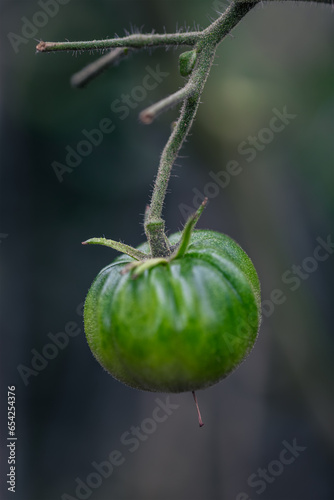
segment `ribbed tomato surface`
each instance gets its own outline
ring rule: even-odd
[[[260,321],[260,285],[255,269],[250,259],[235,241],[225,235],[210,230],[198,230],[193,232],[190,244],[184,256],[148,270],[134,280],[131,272],[120,274],[125,265],[134,260],[127,256],[121,256],[99,273],[87,295],[84,313],[85,329],[89,345],[94,355],[104,368],[116,378],[126,384],[139,389],[163,392],[179,392],[200,389],[216,383],[237,367],[250,351],[256,339]],[[176,233],[169,238],[172,245],[179,241],[181,233]],[[143,251],[149,252],[147,243],[138,248]]]

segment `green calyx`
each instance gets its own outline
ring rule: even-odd
[[[197,59],[197,51],[195,50],[190,50],[192,51],[187,51],[181,54],[179,58],[179,68],[181,76],[186,77],[190,75],[195,66]]]
[[[149,258],[150,256],[140,251],[135,248],[113,240],[102,238],[92,238],[82,243],[84,245],[92,244],[106,246],[116,250],[133,258],[138,261]]]
[[[135,279],[149,269],[161,264],[169,265],[167,264],[175,259],[180,258],[185,254],[190,243],[192,233],[208,201],[206,198],[194,214],[188,220],[182,232],[179,242],[171,247],[164,232],[164,220],[151,221],[145,224],[145,230],[148,237],[148,241],[151,251],[150,253],[145,253],[131,246],[113,240],[102,238],[92,238],[82,243],[84,245],[92,244],[106,246],[134,258],[134,262],[130,262],[123,270],[123,274],[127,272],[133,271],[132,278]]]

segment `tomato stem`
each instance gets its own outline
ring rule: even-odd
[[[180,73],[184,76],[190,76],[185,86],[171,95],[146,109],[140,115],[142,122],[149,124],[161,113],[166,111],[176,105],[183,102],[180,115],[172,130],[171,135],[162,153],[153,191],[149,210],[146,214],[144,228],[153,258],[169,257],[172,253],[165,231],[164,222],[162,218],[162,211],[169,180],[174,163],[194,121],[204,87],[213,63],[217,47],[222,40],[260,0],[234,0],[221,15],[204,30],[184,33],[180,32],[169,34],[150,34],[134,33],[125,37],[101,40],[73,42],[48,42],[40,41],[36,48],[37,52],[78,51],[88,50],[93,51],[115,49],[71,78],[73,86],[83,86],[103,71],[107,67],[117,62],[127,54],[128,50],[157,47],[180,46],[189,46],[193,49],[181,56]],[[132,248],[129,255],[136,257]],[[119,251],[127,252],[118,245]],[[115,243],[111,243],[112,248],[116,248]]]
[[[208,30],[208,29],[201,31],[169,33],[160,34],[152,33],[149,34],[135,33],[122,37],[108,38],[103,40],[54,42],[47,42],[40,40],[35,50],[39,53],[65,51],[90,51],[100,51],[117,48],[146,49],[145,48],[165,47],[176,46],[174,47],[185,46],[194,47],[197,43],[200,36]],[[243,17],[254,4],[260,3],[260,0],[234,0],[229,6],[249,7],[242,16]],[[234,27],[236,23],[231,23],[232,16],[223,19],[224,23],[220,22],[225,14],[225,11],[209,28],[214,24],[220,23],[223,24],[224,29],[229,31]],[[305,2],[312,3],[332,4],[332,0],[304,0]],[[271,3],[278,0],[267,0]]]
[[[148,215],[147,220],[144,225],[145,231],[147,237],[151,252],[151,256],[154,258],[167,257],[171,255],[171,251],[169,242],[165,233],[165,222],[161,219],[150,219]]]
[[[132,50],[127,48],[117,48],[109,51],[104,55],[82,69],[71,77],[71,83],[72,87],[77,88],[82,88],[99,75],[108,67],[116,64],[129,55]]]
[[[201,427],[204,426],[199,408],[199,407],[197,399],[195,392],[196,391],[192,391],[192,393],[195,403],[198,415],[199,426]]]
[[[197,42],[198,36],[197,30],[196,32],[156,34],[155,33],[149,34],[136,33],[124,37],[120,37],[101,40],[65,42],[48,42],[40,41],[36,47],[36,51],[40,53],[45,52],[68,51],[98,51],[116,48],[126,48],[139,49],[156,47],[177,46],[183,45],[186,46],[192,46]]]
[[[217,47],[223,39],[258,2],[241,3],[234,1],[230,5],[220,17],[207,28],[198,34],[197,42],[194,48],[197,58],[185,87],[168,98],[144,111],[144,122],[151,123],[158,114],[176,104],[183,98],[183,104],[179,118],[174,126],[170,137],[162,153],[151,199],[150,208],[145,226],[145,231],[150,244],[152,256],[157,256],[157,250],[151,246],[151,230],[149,225],[150,221],[162,221],[162,210],[172,169],[181,148],[190,130],[197,112],[202,94],[214,60]],[[165,234],[161,232],[157,237],[161,246],[165,238]]]

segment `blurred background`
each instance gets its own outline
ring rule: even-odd
[[[0,95],[1,212],[0,227],[1,281],[1,365],[2,499],[13,497],[7,490],[6,403],[8,384],[17,386],[17,500],[48,500],[82,498],[98,500],[330,500],[334,498],[333,475],[334,434],[333,419],[333,338],[334,226],[334,16],[330,7],[290,3],[264,4],[255,8],[220,46],[193,129],[174,169],[164,213],[170,234],[184,225],[184,209],[194,209],[203,194],[209,194],[210,202],[198,226],[227,233],[239,242],[255,263],[261,282],[265,313],[255,349],[238,370],[221,383],[197,394],[205,426],[200,430],[191,394],[171,395],[170,402],[179,406],[151,432],[145,419],[152,418],[157,396],[164,403],[166,395],[138,392],[112,379],[93,358],[85,340],[80,306],[96,273],[116,257],[116,252],[102,247],[81,247],[81,241],[101,235],[137,246],[144,238],[142,220],[162,150],[178,111],[169,111],[150,126],[140,125],[137,112],[181,87],[184,81],[178,73],[178,50],[139,52],[102,75],[83,90],[73,90],[68,82],[72,74],[96,58],[97,54],[35,54],[36,40],[86,40],[110,37],[143,25],[143,31],[174,32],[177,26],[207,26],[216,6],[223,10],[224,4],[207,0],[111,0],[62,2],[56,14],[40,17],[41,5],[36,1],[1,0],[1,72]],[[77,150],[81,141],[106,118],[112,121],[115,129],[77,161],[78,165],[60,174],[55,162],[65,165],[68,151]],[[47,366],[40,360],[39,371],[33,370],[32,357],[51,343],[50,336],[72,328],[77,333],[63,349],[50,348]],[[113,450],[119,450],[124,460],[107,479],[89,475],[96,471],[92,464],[106,461]],[[212,173],[220,174],[231,160],[239,163],[240,174],[230,178],[224,187],[212,185]],[[121,440],[121,435],[142,424],[146,430],[133,453]],[[269,133],[268,128],[275,109],[283,114],[284,106],[291,116],[281,132]],[[155,89],[142,92],[144,77],[158,66],[165,74]],[[299,447],[291,464],[277,463],[286,444]],[[131,105],[119,112],[122,95],[132,95]],[[253,154],[247,152],[250,137],[256,138]],[[76,492],[79,479],[87,485]],[[316,252],[321,237],[324,249]],[[267,480],[258,478],[264,468]]]

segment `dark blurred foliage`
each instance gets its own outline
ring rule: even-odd
[[[172,395],[170,400],[181,405],[132,455],[120,442],[121,434],[153,414],[156,395],[129,389],[107,375],[91,355],[84,336],[81,319],[76,311],[96,273],[116,256],[116,252],[100,247],[81,247],[81,240],[102,235],[136,245],[143,240],[142,216],[149,197],[160,154],[178,110],[171,111],[149,127],[139,124],[137,112],[183,85],[177,66],[178,50],[137,53],[81,91],[70,88],[69,76],[97,56],[87,53],[75,56],[69,53],[35,55],[35,41],[31,38],[14,52],[7,33],[21,34],[24,16],[30,20],[40,8],[36,1],[1,0],[1,85],[0,89],[1,143],[1,236],[1,260],[2,450],[2,482],[8,470],[5,445],[7,384],[17,386],[17,500],[56,500],[65,492],[74,496],[76,476],[84,480],[93,471],[92,462],[105,460],[113,449],[120,449],[127,460],[90,496],[95,500],[222,500],[256,498],[267,500],[333,500],[333,303],[334,255],[330,255],[292,291],[281,275],[314,254],[318,238],[333,235],[334,203],[334,16],[330,7],[287,3],[258,6],[223,43],[205,91],[194,127],[175,167],[164,212],[170,233],[181,228],[184,222],[179,204],[193,205],[193,187],[202,192],[211,179],[209,173],[224,170],[229,160],[238,160],[243,171],[211,200],[199,225],[225,232],[237,240],[254,260],[262,285],[263,300],[268,300],[273,289],[281,289],[287,299],[263,319],[258,342],[246,362],[224,382],[197,394],[206,426],[199,431],[191,394]],[[177,25],[206,26],[214,13],[210,0],[69,1],[33,38],[48,40],[100,39],[143,25],[143,31],[174,31]],[[64,162],[66,146],[74,147],[83,139],[82,130],[95,128],[104,117],[112,120],[116,129],[59,183],[51,165],[55,161]],[[33,348],[40,352],[49,341],[47,334],[61,332],[70,321],[80,324],[81,334],[71,339],[68,346],[25,386],[16,368],[20,364],[30,366]],[[143,82],[147,66],[157,67],[170,74],[124,121],[109,108],[113,102]],[[248,163],[238,152],[239,144],[268,125],[274,108],[283,109],[298,116]],[[283,441],[294,442],[307,448],[259,496],[246,480],[280,456]],[[1,498],[12,498],[4,483]]]

